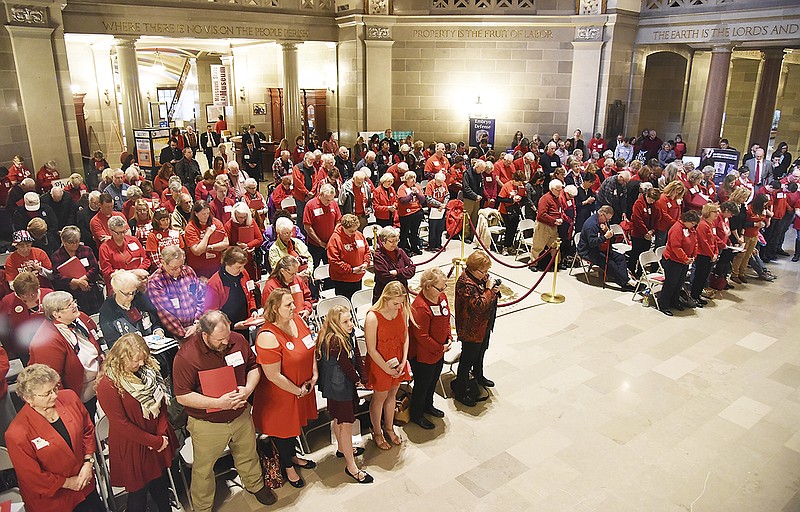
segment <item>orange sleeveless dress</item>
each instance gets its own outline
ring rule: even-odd
[[[393,320],[388,320],[378,311],[374,311],[378,322],[376,336],[377,340],[376,345],[377,350],[386,362],[394,357],[399,361],[403,359],[403,346],[405,342],[408,328],[403,313],[399,312]],[[410,380],[410,375],[407,361],[405,372],[398,378],[393,378],[385,372],[367,354],[366,361],[366,369],[369,388],[375,391],[388,391],[391,387],[399,385],[400,382]]]
[[[253,418],[256,429],[263,434],[285,439],[299,436],[302,428],[308,421],[317,417],[316,395],[313,391],[302,398],[281,389],[266,378],[263,373],[254,393],[253,404]],[[279,345],[276,349],[263,349],[256,344],[256,361],[260,364],[281,363],[281,373],[297,386],[312,378],[315,346],[308,327],[296,313],[293,320],[297,328],[298,336],[294,337],[286,333],[273,323],[267,323],[262,327],[262,331],[269,331],[277,338]]]

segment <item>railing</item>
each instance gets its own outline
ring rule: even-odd
[[[496,11],[523,11],[534,15],[536,11],[536,0],[432,0],[432,11],[447,11],[452,14],[469,13],[492,13]]]
[[[310,11],[329,14],[334,14],[335,8],[335,0],[141,0],[137,5],[160,6],[180,6],[185,7],[190,5],[194,8],[202,8],[223,9],[227,11],[250,12],[278,11],[291,12],[303,12],[307,13]],[[131,0],[102,0],[102,4],[129,4]],[[76,0],[68,3],[73,4],[95,4],[99,2],[91,0]],[[349,2],[353,5],[358,2]]]
[[[735,0],[643,0],[643,11],[682,9],[687,9],[718,6],[724,4],[733,4]]]
[[[168,120],[172,120],[178,103],[180,99],[186,80],[191,69],[191,61],[187,58],[185,61],[182,71],[176,86],[176,90],[168,109]]]

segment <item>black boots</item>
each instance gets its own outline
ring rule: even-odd
[[[796,240],[795,243],[795,251],[791,261],[796,262],[800,260],[800,240]]]

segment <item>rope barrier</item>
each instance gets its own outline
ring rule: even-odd
[[[506,307],[514,305],[520,302],[528,297],[538,286],[550,270],[552,268],[555,258],[552,258],[548,264],[544,272],[540,275],[538,279],[530,289],[524,294],[520,297],[509,302],[500,304],[496,307]]]
[[[490,249],[485,246],[481,239],[477,235],[477,230],[471,220],[469,219],[470,224],[473,231],[475,233],[474,238],[484,250],[492,260],[508,268],[517,269],[527,268],[533,266],[545,257],[551,251],[545,251],[536,258],[530,261],[529,263],[520,265],[513,265],[504,262],[495,256]]]
[[[445,250],[449,244],[459,233],[456,233],[450,237],[440,249],[430,258],[421,262],[415,262],[415,265],[419,266],[421,265],[425,265],[431,262],[438,257],[441,253],[445,251]]]

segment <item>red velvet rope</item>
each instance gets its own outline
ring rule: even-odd
[[[518,298],[512,301],[506,303],[498,304],[498,307],[506,307],[514,305],[520,302],[526,298],[534,291],[544,278],[552,267],[555,261],[555,258],[552,258],[548,264],[544,272],[542,272],[539,278],[536,282],[525,294]]]
[[[421,265],[425,265],[431,262],[435,259],[446,249],[449,244],[458,234],[458,232],[448,239],[442,247],[430,258],[424,261],[420,262],[415,262],[415,265],[419,266]]]
[[[473,231],[475,240],[477,240],[480,246],[481,246],[491,259],[504,266],[509,268],[518,269],[530,267],[534,265],[547,255],[549,251],[544,252],[537,257],[526,264],[518,265],[514,265],[506,263],[494,256],[490,249],[485,246],[482,241],[477,235],[477,230],[472,222],[470,217],[469,221]]]

